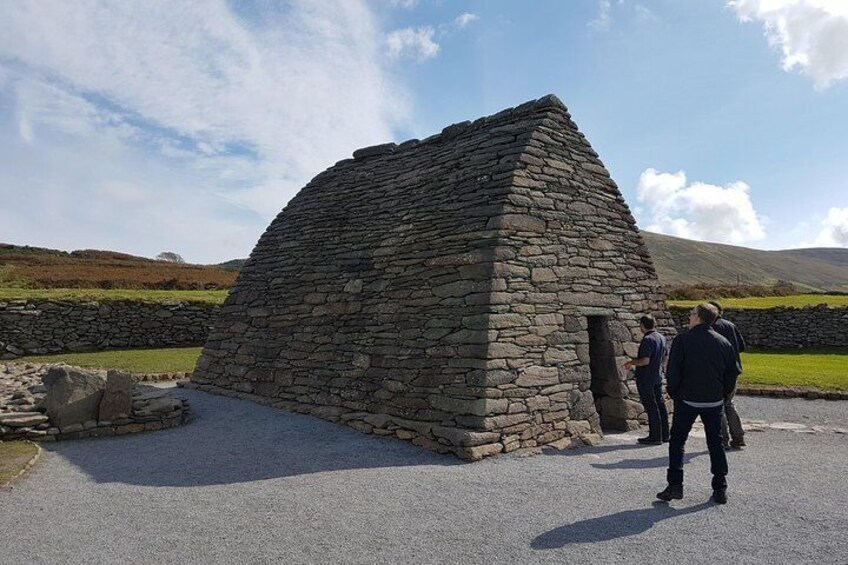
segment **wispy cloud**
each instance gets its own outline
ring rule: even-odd
[[[246,254],[271,217],[312,176],[358,147],[391,140],[393,128],[407,119],[406,93],[383,68],[383,36],[365,2],[350,1],[335,5],[299,1],[283,7],[264,6],[264,12],[242,13],[226,2],[73,3],[44,1],[6,3],[0,25],[0,152],[6,158],[0,172],[1,224],[24,243],[57,246],[111,247],[148,255],[173,247],[190,261],[210,261]]]
[[[731,0],[726,4],[734,10],[739,20],[744,22],[757,21],[762,23],[765,35],[770,45],[781,51],[783,70],[790,71],[796,69],[812,78],[817,88],[823,89],[835,82],[848,78],[848,3],[844,0]]]
[[[390,32],[387,36],[388,53],[393,58],[412,57],[421,62],[434,57],[438,54],[440,47],[433,39],[436,30],[430,26],[404,28]]]
[[[413,58],[420,62],[436,57],[441,50],[440,41],[444,38],[458,31],[466,28],[473,22],[480,18],[475,14],[466,12],[458,16],[451,22],[441,24],[435,27],[429,25],[416,27],[409,27],[395,30],[387,34],[386,41],[389,57],[396,60],[403,58]]]
[[[666,173],[650,168],[641,173],[637,188],[637,199],[646,209],[647,222],[645,229],[685,238],[723,243],[739,244],[759,240],[765,237],[764,220],[755,210],[750,197],[750,188],[746,183],[739,181],[722,186],[699,182],[689,182],[684,171]]]
[[[455,18],[454,23],[457,28],[462,29],[466,27],[471,23],[479,19],[479,17],[475,14],[466,12]]]
[[[596,18],[590,21],[588,26],[598,31],[607,31],[610,29],[611,21],[611,0],[599,0],[599,12]]]

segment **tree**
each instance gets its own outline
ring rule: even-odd
[[[184,259],[178,254],[173,252],[168,251],[164,251],[156,256],[156,260],[161,261],[175,263],[185,263]]]

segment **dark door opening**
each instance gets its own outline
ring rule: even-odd
[[[602,428],[614,430],[626,430],[624,395],[624,386],[616,363],[615,350],[609,327],[609,316],[588,316],[589,349],[590,355],[591,389]]]

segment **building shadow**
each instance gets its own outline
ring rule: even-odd
[[[428,465],[461,465],[461,461],[451,455],[440,455],[400,440],[363,434],[347,426],[260,405],[255,403],[187,389],[174,389],[174,394],[189,399],[196,420],[184,426],[159,431],[112,437],[59,442],[44,445],[45,449],[72,463],[100,483],[121,483],[148,486],[188,487],[239,483],[339,470]]]
[[[655,501],[651,508],[625,511],[605,516],[584,520],[556,528],[540,535],[531,542],[531,548],[535,550],[545,550],[561,548],[572,544],[601,542],[643,533],[660,521],[678,517],[700,511],[713,506],[712,502],[708,501],[682,509],[675,508],[663,502]]]
[[[591,466],[598,469],[638,469],[663,468],[668,466],[668,455],[649,459],[628,459],[613,463],[592,463]],[[695,458],[708,453],[706,450],[701,452],[687,453],[684,456],[684,464]]]
[[[613,452],[634,450],[647,451],[660,446],[648,446],[635,443],[618,443],[614,444],[607,444],[595,446],[583,446],[559,450],[553,449],[544,449],[543,454],[550,456],[577,456],[589,454],[600,454]],[[667,453],[667,446],[664,446],[664,453]]]

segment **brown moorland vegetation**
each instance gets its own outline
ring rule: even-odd
[[[76,288],[182,290],[214,290],[231,288],[238,271],[217,266],[192,265],[160,261],[110,251],[87,250],[68,252],[47,249],[0,244],[0,286],[32,288]]]

